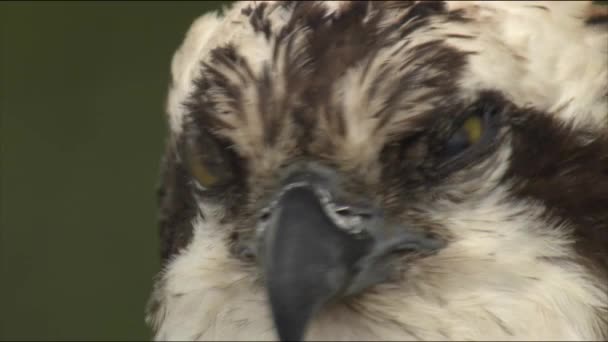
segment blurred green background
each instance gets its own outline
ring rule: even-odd
[[[169,76],[170,59],[192,21],[204,12],[220,8],[225,2],[4,2],[0,3],[1,44],[0,49],[1,175],[0,221],[0,340],[143,340],[151,337],[144,323],[144,309],[155,273],[159,270],[155,193],[159,162],[165,135],[164,104]]]
[[[206,11],[220,8],[225,2],[2,2],[0,6],[1,39],[0,56],[1,153],[0,254],[0,339],[5,340],[139,340],[151,338],[144,321],[144,309],[155,273],[159,270],[155,191],[159,163],[165,136],[164,103],[168,84],[170,59],[192,21]]]

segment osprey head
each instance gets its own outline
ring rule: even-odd
[[[168,109],[170,127],[160,193],[163,268],[150,303],[149,318],[158,339],[319,339],[323,340],[500,339],[600,339],[608,337],[608,65],[608,32],[598,19],[585,23],[589,4],[530,2],[259,2],[238,2],[221,15],[207,14],[196,21],[173,60]]]

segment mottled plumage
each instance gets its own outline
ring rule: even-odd
[[[608,27],[605,13],[586,2],[442,2],[378,1],[336,2],[254,1],[236,3],[221,14],[207,14],[196,20],[174,57],[167,109],[170,129],[163,165],[159,198],[163,269],[158,276],[147,316],[158,340],[266,340],[299,337],[316,340],[608,340]],[[476,118],[476,131],[462,131],[470,118]]]

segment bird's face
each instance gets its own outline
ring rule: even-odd
[[[233,16],[248,20],[242,36],[209,50],[181,102],[182,114],[173,120],[166,161],[161,202],[166,267],[153,300],[159,338],[234,338],[239,328],[258,336],[241,336],[250,339],[276,335],[284,340],[345,338],[424,338],[509,337],[527,332],[523,320],[534,319],[535,305],[545,316],[528,336],[592,337],[599,332],[600,311],[607,305],[598,279],[590,276],[572,244],[571,204],[553,205],[552,187],[564,184],[556,180],[540,185],[529,176],[544,171],[551,178],[550,164],[577,147],[605,144],[605,140],[582,140],[550,115],[534,107],[518,105],[503,92],[472,77],[471,58],[481,53],[470,42],[479,26],[468,27],[466,14],[437,3],[376,4],[363,2],[343,6],[339,15],[329,16],[327,8],[309,3],[246,7]],[[559,311],[567,307],[558,301],[571,302],[572,315]],[[503,50],[505,61],[521,58]],[[555,327],[561,321],[573,320],[569,326]],[[464,41],[463,48],[456,48],[453,41]],[[176,89],[184,79],[176,76]]]

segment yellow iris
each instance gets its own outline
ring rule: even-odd
[[[197,179],[201,186],[207,188],[212,186],[218,182],[219,178],[215,175],[209,169],[205,164],[203,160],[199,159],[198,160],[194,160],[190,163],[192,175]]]
[[[483,128],[482,127],[482,118],[475,116],[467,118],[462,127],[466,133],[470,143],[475,143],[479,141],[482,135]]]
[[[196,179],[198,185],[207,190],[226,184],[234,175],[231,160],[227,154],[230,152],[224,148],[216,141],[209,136],[203,135],[196,138],[191,138],[186,141],[181,152],[185,163],[191,176]]]

